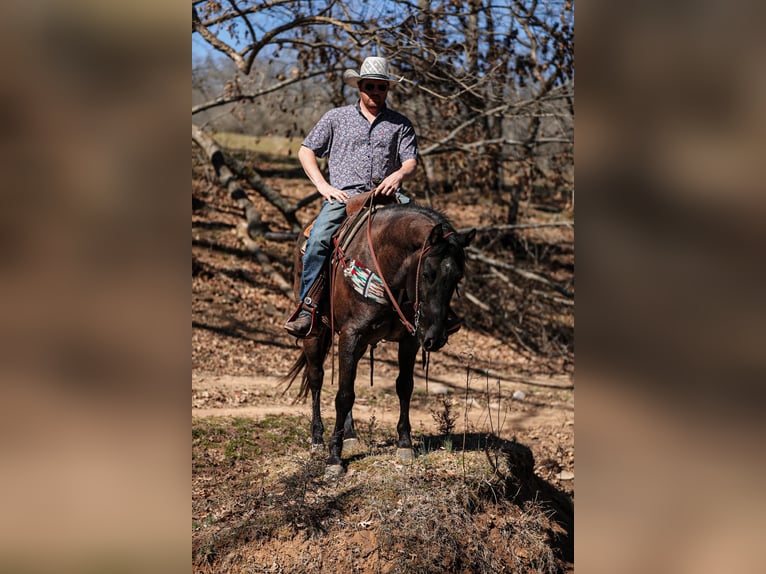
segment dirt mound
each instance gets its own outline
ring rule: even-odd
[[[196,419],[194,425],[193,555],[195,572],[297,572],[560,572],[572,570],[573,513],[571,499],[535,474],[533,455],[526,446],[489,435],[467,436],[464,450],[462,436],[434,437],[418,443],[416,457],[412,463],[402,463],[395,457],[393,442],[371,440],[351,458],[346,475],[334,480],[324,476],[324,453],[307,453],[308,429],[302,417],[269,416],[259,421],[251,419]]]

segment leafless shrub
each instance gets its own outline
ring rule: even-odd
[[[443,395],[440,401],[441,410],[431,410],[431,415],[435,423],[436,423],[438,432],[448,438],[453,432],[455,428],[457,418],[457,414],[453,410],[453,402],[448,396]]]

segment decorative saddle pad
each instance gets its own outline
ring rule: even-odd
[[[382,281],[379,275],[360,264],[355,259],[346,259],[342,261],[343,270],[343,274],[350,282],[355,291],[367,298],[381,304],[388,304],[385,293]]]

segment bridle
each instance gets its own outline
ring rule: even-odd
[[[421,313],[419,286],[422,264],[424,257],[431,250],[431,245],[427,244],[429,237],[425,238],[418,257],[418,263],[416,272],[415,287],[414,318],[414,325],[407,320],[391,290],[382,272],[373,246],[372,235],[372,215],[376,206],[373,205],[367,223],[367,235],[368,245],[376,272],[380,278],[385,291],[389,298],[400,320],[409,333],[414,336],[418,330]],[[442,236],[446,238],[453,234],[455,231],[449,231]]]

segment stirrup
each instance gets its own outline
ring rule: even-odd
[[[285,324],[285,329],[292,335],[301,338],[307,337],[313,333],[316,325],[317,309],[317,305],[310,297],[306,297],[296,308],[292,314],[288,318]],[[310,316],[310,322],[308,330],[305,333],[292,331],[287,325],[296,320],[302,313],[308,313]]]

